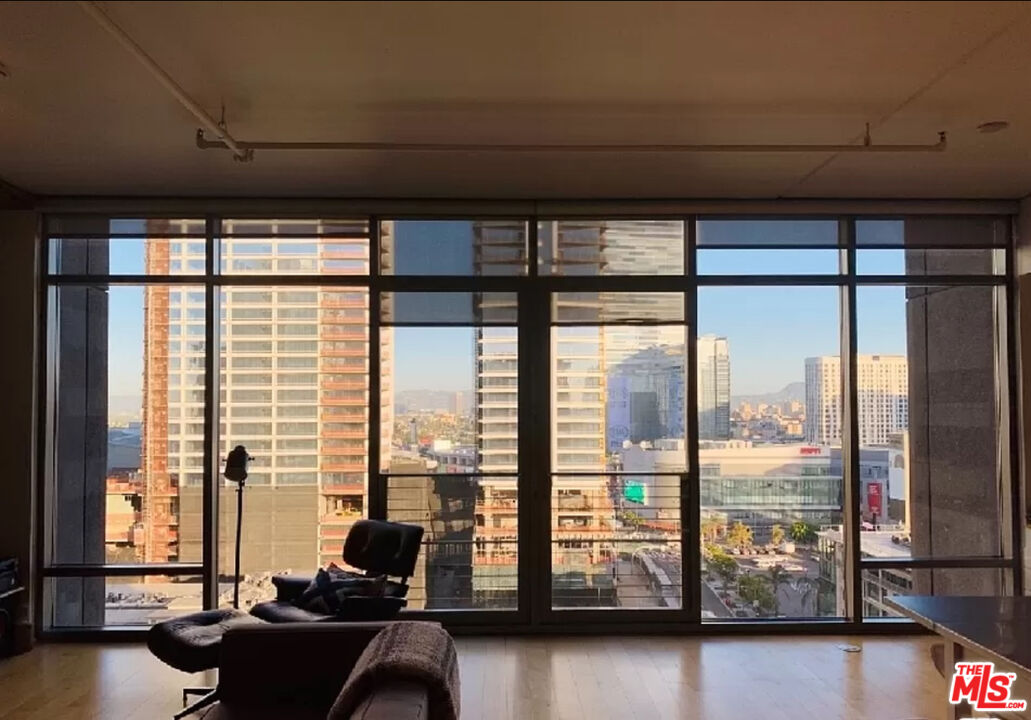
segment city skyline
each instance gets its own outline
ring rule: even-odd
[[[808,304],[806,324],[781,319],[790,317],[811,287],[778,287],[776,293],[765,292],[769,288],[745,287],[701,287],[698,296],[698,335],[716,335],[731,339],[737,360],[731,367],[732,394],[743,395],[775,392],[789,384],[804,380],[804,366],[769,354],[783,337],[793,336],[805,343],[794,356],[805,357],[838,354],[838,319],[836,293],[833,303]],[[474,260],[471,221],[399,221],[394,223],[394,274],[471,274]],[[110,286],[109,342],[112,369],[109,393],[112,397],[142,396],[143,286]],[[472,391],[471,374],[460,367],[476,362],[472,345],[464,341],[469,328],[440,328],[432,342],[419,342],[417,332],[399,346],[397,356],[399,375],[416,378],[419,369],[434,378],[434,390]],[[825,249],[744,251],[698,248],[699,272],[714,275],[748,272],[807,274],[836,272],[838,251]],[[861,295],[857,310],[859,347],[865,354],[906,354],[905,287],[882,286]],[[143,273],[145,240],[113,240],[109,260],[112,275]],[[903,273],[905,250],[858,250],[858,270],[870,274],[896,275]],[[144,234],[141,221],[112,221],[112,232]],[[806,338],[809,327],[834,328],[822,344]],[[395,388],[400,391],[430,389],[415,382]],[[140,353],[126,350],[139,345]],[[902,230],[883,230],[892,235]]]
[[[405,334],[396,337],[398,376],[413,380],[396,385],[397,392],[422,391],[471,392],[475,387],[472,370],[475,364],[475,355],[470,346],[475,335],[475,328],[434,327],[430,328],[404,328]],[[142,402],[142,332],[135,326],[136,316],[142,327],[142,304],[143,288],[111,287],[111,304],[121,306],[121,312],[111,312],[111,333],[109,341],[111,357],[117,359],[122,368],[112,374],[109,396],[118,399],[121,406],[127,398],[135,397]],[[751,359],[746,353],[735,353],[735,362],[731,366],[731,395],[735,397],[775,393],[792,384],[805,382],[804,357],[827,355],[822,353],[799,358],[797,375],[782,374],[764,384],[740,381],[747,371],[739,367],[762,362],[762,358]],[[141,352],[137,363],[135,353],[126,352],[126,340],[134,341],[134,335],[138,335]],[[889,343],[878,344],[895,347],[897,351],[869,352],[863,354],[905,355],[905,348]],[[426,364],[426,355],[428,347],[439,364],[436,370]],[[864,326],[872,313],[859,309],[859,323]],[[896,288],[877,288],[879,293],[888,293]],[[432,383],[418,379],[432,374]],[[726,336],[717,332],[708,334]]]

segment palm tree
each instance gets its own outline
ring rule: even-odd
[[[735,522],[731,527],[727,534],[727,542],[733,547],[743,549],[753,544],[753,532],[750,527],[740,522]]]
[[[775,546],[779,546],[784,542],[786,534],[782,526],[778,524],[774,524],[771,529],[771,543]]]
[[[797,542],[805,544],[811,544],[816,538],[816,531],[814,527],[804,521],[799,520],[792,523],[790,530],[790,537]]]

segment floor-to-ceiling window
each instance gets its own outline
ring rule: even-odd
[[[1006,271],[1005,252],[997,248],[1008,233],[1007,222],[991,218],[860,219],[855,225],[857,281],[855,315],[859,439],[864,462],[859,501],[861,533],[861,613],[868,617],[891,616],[882,599],[891,594],[1004,595],[1012,585],[1010,565],[1003,559],[1011,553],[1013,500],[1008,470],[1011,442],[1007,393],[1012,389],[1007,354],[1007,295],[1001,281]]]
[[[262,216],[51,216],[46,219],[46,352],[42,471],[44,612],[49,629],[140,625],[231,601],[237,491],[221,479],[221,459],[239,443],[253,456],[245,497],[240,577],[243,606],[271,598],[274,573],[306,574],[340,558],[343,541],[355,519],[370,517],[422,524],[426,531],[408,608],[461,622],[725,622],[871,620],[891,615],[882,602],[891,593],[1000,594],[1014,589],[1013,431],[1008,258],[1009,218],[993,216],[641,217],[496,216],[487,209],[479,216],[422,218],[351,214],[348,219]]]
[[[844,525],[846,468],[842,452],[842,358],[841,295],[847,272],[836,219],[711,219],[703,219],[697,224],[699,381],[707,388],[705,402],[700,405],[699,467],[703,571],[700,579],[703,620],[838,617],[848,615],[835,601],[839,578],[821,576],[816,547],[820,533],[841,531]],[[705,414],[714,412],[719,422],[709,422]]]

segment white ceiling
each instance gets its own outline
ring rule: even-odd
[[[236,163],[228,152],[196,149],[196,122],[127,52],[74,2],[0,2],[0,59],[10,74],[0,81],[0,179],[39,194],[524,198],[774,198],[778,197],[1019,198],[1031,191],[1031,2],[687,2],[489,2],[336,3],[266,2],[108,2],[107,12],[213,116],[225,102],[230,131],[240,140],[304,140],[519,143],[837,143],[855,141],[869,121],[875,143],[933,143],[939,130],[949,131],[949,149],[942,154],[709,154],[623,155],[458,153],[454,154],[258,152],[252,164]],[[984,136],[975,126],[998,118],[1012,123],[1006,132]]]

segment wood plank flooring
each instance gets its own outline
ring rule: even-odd
[[[812,718],[822,720],[938,720],[944,716],[945,682],[934,670],[927,651],[934,638],[779,637],[774,639],[666,637],[583,638],[463,637],[457,639],[461,671],[463,720],[489,719],[514,720],[621,720],[692,719],[715,720]],[[184,675],[155,660],[143,646],[48,644],[28,654],[0,662],[0,720],[157,720],[170,717],[179,707],[179,689],[185,685],[213,685],[214,677]],[[860,645],[863,652],[847,654],[837,647],[846,643]]]

